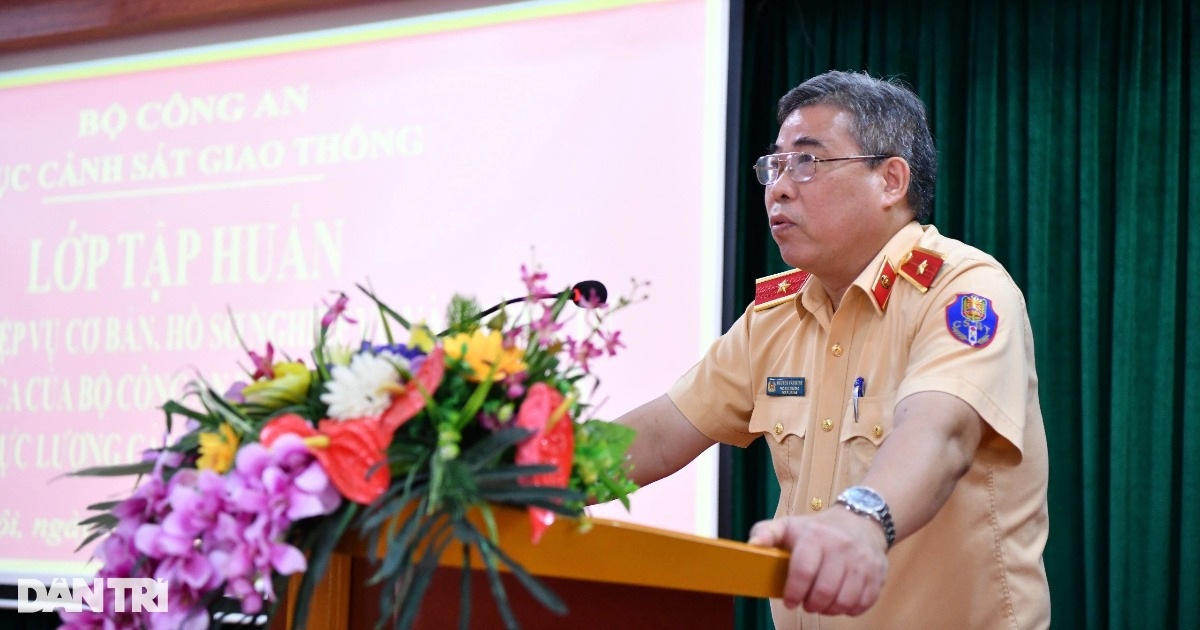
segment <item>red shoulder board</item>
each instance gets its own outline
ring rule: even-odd
[[[878,305],[881,311],[885,311],[897,273],[885,255],[875,282],[872,287],[871,292],[872,296]]]
[[[787,301],[797,294],[807,282],[811,274],[803,270],[796,269],[784,272],[761,278],[756,279],[754,307],[755,311],[767,309]]]
[[[916,247],[901,258],[898,274],[912,284],[922,293],[926,292],[933,282],[944,261],[944,256],[937,252]]]

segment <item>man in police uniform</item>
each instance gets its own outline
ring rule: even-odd
[[[781,98],[776,146],[756,163],[772,234],[792,271],[759,280],[754,304],[666,394],[620,419],[640,432],[631,452],[634,476],[643,485],[675,472],[715,442],[744,446],[761,437],[768,441],[782,492],[775,518],[753,526],[749,542],[791,551],[784,598],[771,604],[778,628],[1041,628],[1050,625],[1049,593],[1041,557],[1048,530],[1046,507],[1047,459],[1030,328],[1021,292],[995,258],[926,226],[936,174],[936,153],[920,99],[902,86],[862,74],[831,72],[808,80]]]

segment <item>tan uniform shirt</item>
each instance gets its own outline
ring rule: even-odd
[[[988,254],[913,222],[896,234],[846,293],[835,313],[820,281],[812,276],[795,299],[759,312],[751,308],[668,393],[673,402],[700,431],[714,440],[744,447],[761,435],[768,441],[782,493],[776,516],[813,514],[822,509],[844,509],[834,503],[840,491],[859,482],[892,428],[894,408],[901,399],[918,392],[939,390],[968,402],[990,427],[972,465],[933,520],[889,551],[889,571],[879,601],[860,617],[818,617],[771,602],[778,628],[1041,628],[1049,625],[1050,601],[1042,554],[1048,531],[1046,500],[1048,473],[1045,435],[1038,397],[1032,338],[1023,296],[1003,267]],[[945,255],[945,261],[926,293],[898,276],[884,290],[878,280],[886,258],[893,267],[916,246]],[[856,418],[852,392],[857,377],[865,383]],[[797,395],[797,381],[772,377],[805,378],[803,395]],[[871,290],[886,298],[882,308]]]

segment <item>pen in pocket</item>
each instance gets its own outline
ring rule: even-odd
[[[858,422],[859,418],[859,399],[865,396],[865,379],[860,376],[855,379],[852,392],[852,400],[855,422]]]

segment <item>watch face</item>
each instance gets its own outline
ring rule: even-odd
[[[881,510],[886,504],[879,495],[866,488],[857,486],[846,489],[845,496],[848,502],[854,503],[864,509],[874,512]]]

